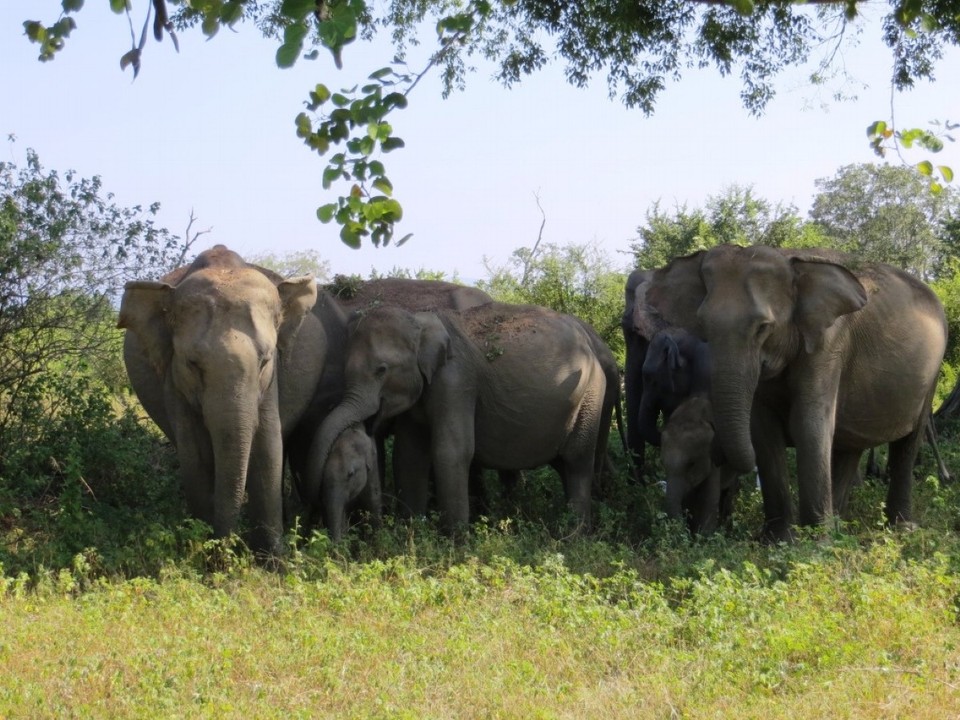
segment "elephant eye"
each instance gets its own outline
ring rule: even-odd
[[[773,323],[769,321],[761,321],[757,327],[756,332],[756,336],[757,340],[762,342],[769,335],[773,328]]]
[[[386,363],[380,363],[376,368],[374,372],[376,377],[381,378],[385,376],[387,372],[388,367]]]

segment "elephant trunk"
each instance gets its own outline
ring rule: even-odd
[[[363,422],[377,413],[379,409],[379,397],[375,394],[359,394],[348,391],[344,398],[338,406],[334,408],[321,424],[312,442],[307,465],[309,475],[306,479],[307,493],[306,501],[314,508],[319,501],[325,466],[331,450],[338,437],[351,425]]]
[[[720,459],[739,472],[748,472],[756,466],[756,457],[751,438],[751,411],[760,371],[754,370],[741,358],[726,362],[715,354],[715,360],[711,377],[712,389],[711,394],[716,432],[716,442],[722,455]]]
[[[679,479],[672,479],[668,476],[666,482],[666,499],[665,506],[668,517],[672,519],[680,519],[684,517],[684,512],[683,503],[687,493],[687,489],[684,482]]]
[[[228,413],[219,414],[207,421],[213,448],[215,472],[214,483],[214,507],[213,528],[216,537],[226,537],[236,530],[238,524],[246,489],[251,450],[256,429],[256,412],[247,422],[238,422],[237,417],[229,417]],[[237,415],[249,415],[249,413],[238,413]]]
[[[330,540],[337,543],[341,540],[346,529],[346,501],[344,489],[341,483],[332,478],[323,478],[323,518]]]

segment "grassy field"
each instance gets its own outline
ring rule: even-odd
[[[960,487],[938,483],[925,456],[916,493],[918,529],[894,533],[881,527],[882,484],[874,481],[857,489],[849,522],[836,532],[804,537],[792,545],[766,546],[749,539],[761,522],[759,494],[754,490],[741,497],[731,534],[695,541],[658,513],[658,489],[615,484],[610,499],[597,507],[598,527],[589,537],[567,537],[547,519],[552,508],[482,520],[457,544],[437,534],[432,522],[389,523],[378,532],[354,532],[345,544],[333,548],[322,534],[294,544],[282,570],[260,569],[240,547],[205,540],[204,529],[177,515],[152,517],[147,506],[121,523],[102,486],[71,507],[65,485],[46,526],[27,523],[41,508],[1,509],[5,569],[0,583],[0,718],[718,718],[943,718],[960,716]],[[556,490],[548,473],[529,479],[517,493],[521,505]],[[73,534],[80,550],[69,556],[51,550],[63,537]],[[951,461],[959,444],[948,436],[945,443]]]

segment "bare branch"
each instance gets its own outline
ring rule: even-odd
[[[543,232],[546,221],[546,217],[540,200],[539,191],[533,193],[537,206],[541,213],[542,221],[539,230],[537,239],[524,263],[521,285],[525,286],[527,282],[530,269],[537,252],[543,236]]]

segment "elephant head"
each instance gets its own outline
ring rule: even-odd
[[[321,476],[333,443],[351,425],[361,423],[376,431],[377,425],[410,409],[417,403],[425,387],[450,357],[451,341],[449,333],[438,315],[431,312],[412,313],[393,306],[381,306],[351,317],[345,365],[345,388],[342,401],[321,424],[312,447],[308,464],[310,481],[315,484]],[[310,502],[317,502],[319,487],[308,489]]]
[[[312,276],[284,280],[272,273],[245,263],[239,256],[221,245],[201,254],[190,266],[170,273],[160,281],[136,281],[126,284],[117,326],[128,330],[124,353],[132,384],[148,412],[177,446],[186,497],[193,513],[211,524],[219,537],[234,532],[245,493],[250,494],[256,532],[267,534],[266,546],[276,543],[282,530],[279,512],[282,459],[277,374],[282,355],[294,339],[306,314],[316,302],[317,288]]]
[[[710,391],[719,445],[724,459],[736,470],[746,472],[755,466],[755,455],[751,440],[750,423],[752,400],[761,382],[777,376],[802,353],[816,353],[822,348],[838,318],[863,308],[867,301],[866,290],[856,277],[842,265],[814,255],[807,256],[767,247],[740,247],[725,245],[674,260],[656,272],[644,296],[645,307],[640,314],[649,324],[665,323],[686,329],[708,342],[711,354]]]

